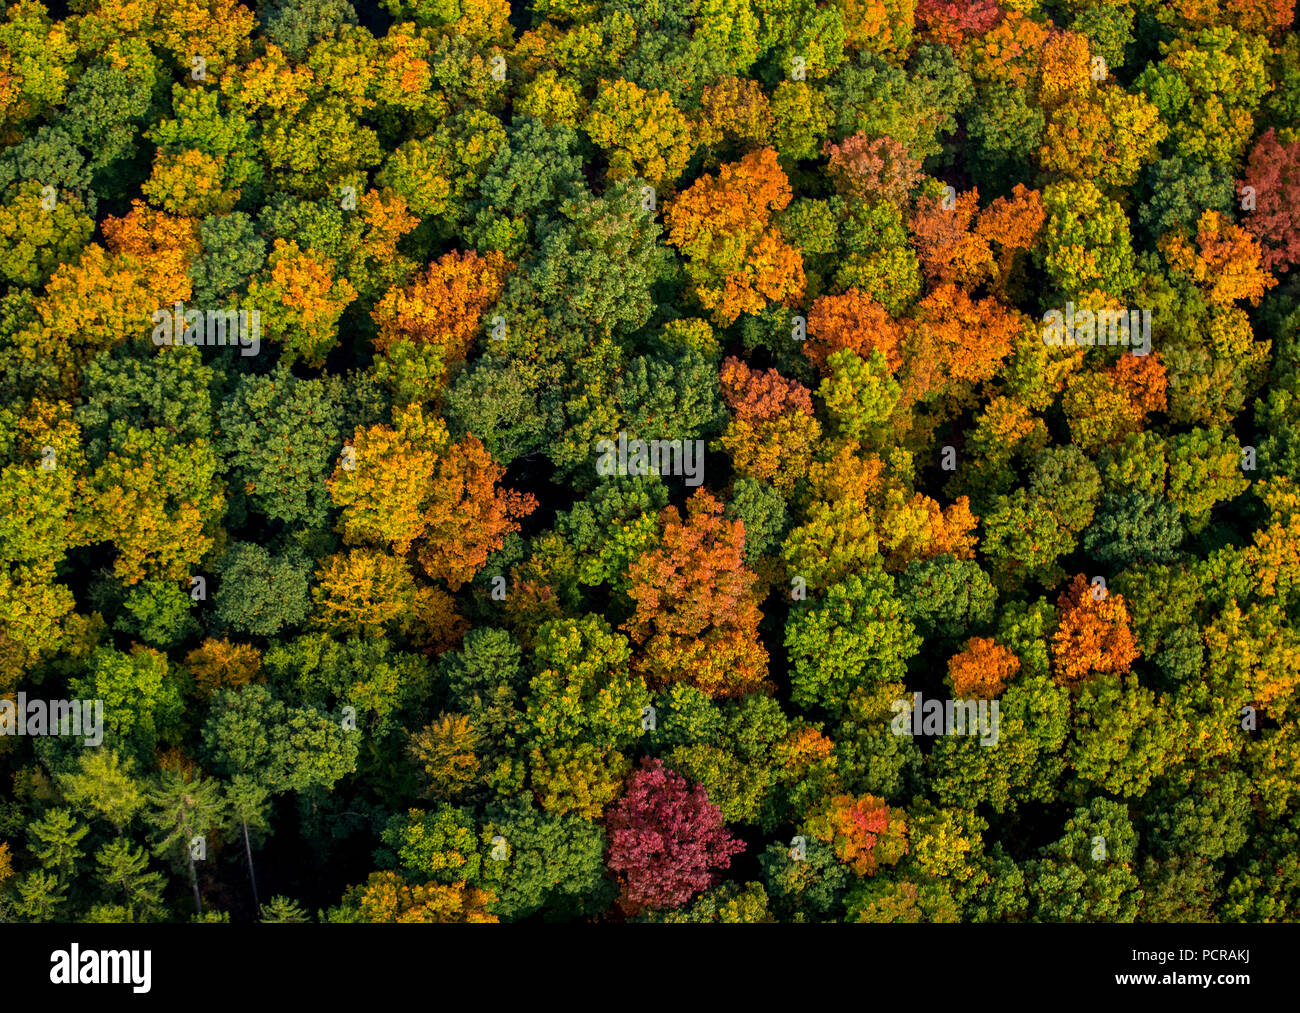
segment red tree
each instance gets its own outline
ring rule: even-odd
[[[625,880],[620,906],[630,913],[646,908],[661,909],[677,907],[718,881],[716,870],[728,868],[732,857],[746,846],[727,831],[719,809],[710,802],[703,784],[688,790],[686,779],[656,759],[643,758],[641,768],[630,776],[626,793],[607,812],[609,847],[607,865]]]
[[[982,35],[994,27],[1002,18],[1002,11],[996,0],[919,0],[915,13],[915,21],[918,32],[929,40],[944,43],[957,50],[969,38]]]
[[[1244,215],[1242,224],[1257,237],[1263,250],[1262,263],[1266,269],[1286,272],[1291,265],[1300,262],[1300,139],[1284,146],[1277,141],[1275,130],[1271,128],[1258,139],[1249,156],[1246,177],[1240,184],[1254,188],[1256,207]]]

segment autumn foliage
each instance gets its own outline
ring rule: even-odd
[[[1300,134],[1300,53],[1293,0],[528,0],[10,0],[0,23],[0,923],[1234,923],[1287,921],[1300,905]],[[55,727],[16,735],[10,717],[21,698],[102,703],[94,745]]]
[[[786,244],[770,223],[772,212],[784,209],[792,199],[789,183],[771,148],[762,148],[720,168],[716,176],[706,174],[679,195],[665,211],[669,239],[688,259],[688,268],[699,302],[722,324],[732,323],[741,312],[753,312],[770,302],[790,304],[804,292],[805,278],[799,251]]]
[[[1240,183],[1241,193],[1246,194],[1245,187],[1250,187],[1255,206],[1251,214],[1244,216],[1244,226],[1260,240],[1262,267],[1284,273],[1293,265],[1300,262],[1300,138],[1285,145],[1279,142],[1276,131],[1270,128],[1262,134],[1250,152],[1245,179]]]
[[[624,795],[605,815],[609,843],[608,866],[623,877],[621,903],[630,913],[640,909],[678,906],[717,881],[718,871],[729,867],[732,856],[743,850],[743,844],[729,834],[716,808],[709,803],[706,791],[699,785],[690,788],[682,776],[664,766],[660,760],[646,759],[630,778]]]
[[[966,644],[962,651],[950,658],[948,664],[948,675],[954,696],[959,699],[974,698],[991,698],[1000,695],[1020,669],[1020,661],[1017,656],[991,638],[983,637],[972,637]]]
[[[884,867],[896,864],[907,852],[907,825],[904,817],[890,808],[882,799],[871,795],[857,797],[844,794],[829,798],[823,811],[809,823],[813,834],[831,845],[837,856],[859,876],[872,876]]]
[[[1061,594],[1056,604],[1060,623],[1052,638],[1053,667],[1055,678],[1064,685],[1073,687],[1092,676],[1127,672],[1140,653],[1131,629],[1128,611],[1122,596],[1099,585],[1091,585],[1079,574]]]
[[[902,326],[890,317],[887,311],[868,295],[850,287],[845,293],[821,296],[814,301],[807,320],[808,338],[802,350],[813,365],[824,371],[827,358],[834,352],[843,349],[850,349],[865,358],[874,350],[884,355],[891,369],[897,369],[901,361]]]
[[[491,250],[484,258],[472,251],[448,253],[435,262],[410,286],[401,290],[390,290],[377,304],[372,314],[379,328],[375,341],[380,352],[389,352],[399,342],[409,342],[418,346],[434,346],[438,362],[445,371],[464,361],[479,331],[482,315],[501,293],[506,264],[503,255]]]
[[[662,547],[652,548],[630,566],[628,593],[637,611],[624,627],[643,651],[638,667],[650,681],[661,684],[684,680],[713,695],[732,696],[760,689],[766,684],[768,654],[758,640],[759,602],[755,575],[744,563],[744,523],[725,519],[721,502],[702,490],[689,499],[685,518],[671,506],[661,514]]]

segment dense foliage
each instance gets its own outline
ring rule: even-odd
[[[1281,921],[1300,906],[1300,52],[1292,0],[392,0],[374,8],[341,0],[15,0],[0,25],[0,921]],[[48,735],[58,700],[103,715],[94,730]]]

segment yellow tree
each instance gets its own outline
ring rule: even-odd
[[[588,114],[585,129],[594,142],[609,153],[609,177],[616,180],[638,175],[656,185],[673,183],[684,169],[694,149],[690,123],[685,114],[678,110],[667,92],[647,91],[631,81],[619,80],[612,83],[604,82]]]
[[[159,40],[173,55],[178,65],[191,71],[196,67],[195,58],[201,58],[204,73],[219,74],[248,50],[252,32],[256,22],[253,11],[234,0],[168,0],[159,4]]]
[[[347,543],[389,545],[396,553],[405,554],[424,530],[423,507],[437,459],[452,443],[445,425],[439,418],[428,418],[417,404],[397,410],[393,426],[381,424],[357,429],[350,445],[346,445],[328,485],[334,504],[342,509],[338,527]]]
[[[493,551],[499,548],[505,535],[518,530],[518,520],[536,508],[535,497],[498,488],[504,470],[473,434],[453,443],[443,422],[413,403],[398,410],[393,427],[378,425],[357,431],[352,445],[345,449],[329,485],[335,504],[344,509],[338,525],[348,543],[388,544],[401,555],[415,547],[419,561],[430,577],[444,580],[453,591],[472,578]]]
[[[978,518],[971,513],[967,497],[963,496],[944,509],[937,501],[921,493],[906,494],[898,488],[889,490],[879,521],[880,546],[887,551],[886,566],[890,569],[900,569],[912,560],[932,558],[937,555],[950,554],[963,559],[974,559]]]
[[[410,736],[407,748],[408,755],[422,771],[425,784],[425,794],[434,798],[453,798],[473,785],[479,775],[481,763],[476,754],[481,737],[468,718],[463,715],[443,713],[434,721]]]
[[[193,292],[187,269],[199,250],[196,221],[170,216],[138,201],[123,218],[106,218],[102,228],[107,248],[91,243],[76,262],[59,267],[47,283],[44,296],[36,302],[37,326],[19,339],[32,344],[33,352],[59,364],[69,391],[78,386],[80,367],[94,355],[130,339],[148,336],[154,325],[154,312],[172,309],[174,302],[187,300]]]
[[[341,636],[376,636],[388,631],[406,631],[412,624],[417,609],[418,589],[404,560],[381,549],[354,549],[322,559],[315,575],[316,583],[311,592],[317,611],[315,622],[328,632]]]
[[[109,451],[103,465],[80,482],[81,518],[89,542],[111,542],[118,552],[113,565],[116,576],[128,585],[147,579],[186,581],[214,544],[215,531],[225,511],[225,497],[217,476],[218,460],[208,440],[179,445],[165,430],[128,428],[115,449]]]
[[[26,405],[21,413],[8,409],[0,411],[0,525],[0,659],[6,675],[0,677],[0,690],[9,688],[12,679],[42,652],[55,647],[63,638],[61,624],[75,606],[72,592],[58,580],[57,567],[68,549],[84,540],[74,514],[78,476],[85,470],[79,430],[67,403],[36,401]]]

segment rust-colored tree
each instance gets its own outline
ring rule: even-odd
[[[912,191],[923,179],[920,161],[914,158],[903,143],[887,136],[872,139],[859,132],[838,143],[827,142],[824,152],[828,157],[827,171],[838,192],[847,197],[868,203],[880,201],[901,206],[906,203]]]
[[[975,230],[988,242],[995,259],[995,284],[999,291],[1005,290],[1006,284],[1023,255],[1035,247],[1046,221],[1046,214],[1039,192],[1017,183],[1009,197],[999,197],[980,212]]]
[[[1004,13],[996,0],[918,0],[915,13],[915,20],[918,33],[928,40],[949,46],[958,51],[968,40],[986,33],[998,23]]]
[[[957,196],[953,208],[946,207],[943,195],[928,195],[920,198],[909,225],[923,270],[928,280],[935,282],[950,282],[970,290],[992,271],[994,264],[988,238],[984,231],[974,228],[978,211],[978,191],[973,189]]]
[[[768,657],[758,638],[759,604],[755,574],[744,564],[744,523],[723,517],[723,504],[702,489],[688,500],[686,519],[670,506],[662,514],[663,533],[660,545],[644,553],[629,567],[629,594],[635,605],[635,614],[623,627],[642,649],[633,666],[654,686],[684,681],[713,696],[738,696],[765,688]]]
[[[193,679],[196,691],[201,698],[209,699],[222,689],[236,689],[251,682],[260,675],[261,655],[256,647],[223,639],[213,639],[209,638],[187,655],[185,664]]]
[[[770,482],[777,489],[788,494],[800,476],[807,471],[820,433],[820,426],[814,415],[810,391],[796,381],[787,379],[774,369],[756,371],[733,356],[723,363],[721,374],[722,396],[735,415],[722,436],[722,444],[731,456],[735,468],[742,475]]]
[[[519,530],[518,521],[536,509],[537,501],[533,495],[499,488],[498,484],[505,471],[504,466],[497,464],[478,438],[470,434],[452,446],[448,454],[439,461],[424,511],[425,536],[416,553],[429,576],[443,579],[453,592],[471,579],[485,563],[489,554],[500,548],[505,535]]]
[[[902,326],[890,316],[887,310],[867,294],[852,288],[841,294],[822,296],[815,300],[807,318],[808,338],[803,346],[803,353],[815,367],[824,373],[827,369],[826,360],[833,352],[848,348],[866,360],[872,351],[881,351],[891,370],[896,370],[901,362]]]
[[[1300,262],[1300,138],[1284,145],[1278,141],[1275,130],[1271,128],[1260,136],[1250,153],[1245,178],[1240,183],[1243,206],[1247,211],[1242,217],[1244,226],[1258,239],[1262,250],[1262,263],[1265,268],[1285,273],[1293,265]]]

